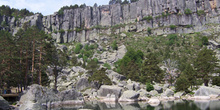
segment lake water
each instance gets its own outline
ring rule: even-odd
[[[77,106],[68,106],[60,108],[52,109],[55,110],[88,110],[86,109],[93,110],[220,110],[220,100],[210,101],[191,101],[178,100],[174,101],[165,101],[160,103],[160,105],[156,106],[152,106],[145,102],[131,103],[109,103],[91,102],[87,102],[83,105]]]

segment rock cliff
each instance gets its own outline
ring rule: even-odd
[[[121,4],[105,5],[97,7],[98,6],[87,6],[83,8],[70,9],[64,10],[62,16],[55,12],[53,15],[43,16],[39,14],[19,19],[15,19],[14,17],[0,16],[0,22],[6,22],[7,26],[0,26],[0,30],[7,30],[15,34],[19,28],[29,25],[30,26],[36,26],[39,28],[52,35],[53,38],[58,42],[65,43],[75,41],[81,41],[94,40],[99,39],[100,33],[105,33],[110,34],[116,31],[109,27],[115,27],[120,34],[120,32],[137,31],[146,31],[148,27],[154,29],[153,34],[159,35],[162,34],[166,34],[178,32],[179,33],[187,33],[196,32],[204,30],[208,28],[207,24],[215,23],[220,23],[220,0],[139,0],[138,2],[122,5]],[[174,25],[178,27],[175,29],[166,28],[171,25]]]

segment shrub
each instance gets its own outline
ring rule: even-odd
[[[192,11],[191,10],[187,8],[187,9],[184,10],[184,12],[187,16],[188,15],[192,14]]]
[[[170,25],[170,29],[172,30],[176,29],[176,25]]]
[[[87,56],[83,56],[83,61],[86,62],[87,62],[88,58]]]
[[[208,38],[204,36],[203,38],[202,36],[202,44],[204,45],[208,45],[209,44],[208,39]]]
[[[151,28],[148,27],[147,31],[149,35],[150,34],[153,32],[151,32]]]
[[[115,40],[112,45],[112,49],[114,50],[118,50],[117,42]]]
[[[189,28],[193,27],[193,25],[187,25],[184,27]]]
[[[220,77],[218,76],[216,76],[212,78],[212,84],[215,85],[220,86]]]
[[[96,81],[101,85],[103,84],[107,85],[111,85],[112,83],[108,76],[107,76],[105,71],[107,70],[103,68],[99,70],[97,70],[90,78],[89,76],[89,80],[88,78],[89,82]]]
[[[78,58],[83,58],[83,56],[84,55],[80,54],[79,53]]]
[[[78,64],[78,61],[76,56],[73,56],[71,60],[72,65],[75,66]]]
[[[77,54],[79,54],[81,49],[82,49],[83,45],[82,47],[82,44],[78,43],[75,48],[74,52]]]
[[[149,21],[154,19],[153,18],[152,16],[145,16],[145,18],[144,16],[142,20],[147,20],[149,23]]]
[[[190,87],[190,84],[186,76],[185,75],[181,75],[177,80],[175,86],[176,91],[184,91],[188,92],[188,88]]]
[[[165,44],[170,46],[174,44],[177,39],[177,35],[175,34],[170,34],[169,36],[168,34],[168,39],[170,39],[166,42],[167,43]]]
[[[149,93],[151,90],[154,90],[154,88],[152,84],[150,83],[146,83],[146,89]]]
[[[106,63],[102,66],[106,67],[109,71],[111,68],[111,66],[107,63]]]
[[[96,58],[94,58],[93,61],[97,63],[98,63],[98,59]]]
[[[198,10],[197,12],[198,16],[200,16],[205,15],[205,14],[204,10]]]
[[[62,33],[61,34],[66,32],[64,31],[66,30],[62,29],[58,31],[60,32],[58,33]]]

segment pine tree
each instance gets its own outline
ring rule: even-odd
[[[189,83],[188,86],[189,84],[192,90],[192,86],[196,84],[196,71],[194,71],[193,67],[189,64],[187,64],[185,70],[183,71],[183,75],[184,73]]]
[[[155,55],[151,53],[148,56],[147,54],[147,58],[144,62],[142,68],[141,82],[144,83],[148,82],[153,83],[153,81],[157,82],[161,82],[163,79],[164,74],[163,72],[158,65],[159,63],[159,62]]]
[[[219,60],[215,57],[215,53],[213,51],[206,48],[204,48],[200,51],[199,52],[196,59],[195,58],[194,66],[195,64],[195,68],[198,73],[197,78],[201,78],[203,81],[206,87],[207,86],[208,86],[209,81],[211,77],[211,74],[215,72],[216,68],[220,69],[219,68],[217,63],[218,61]]]

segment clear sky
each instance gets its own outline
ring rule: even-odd
[[[96,2],[99,5],[107,5],[110,0],[0,0],[0,6],[5,5],[7,5],[11,7],[11,8],[24,9],[24,8],[29,9],[27,10],[37,13],[35,12],[39,12],[43,14],[44,15],[48,15],[52,14],[57,11],[62,7],[64,6],[68,6],[76,4],[80,5],[84,3],[88,6],[93,6]]]

